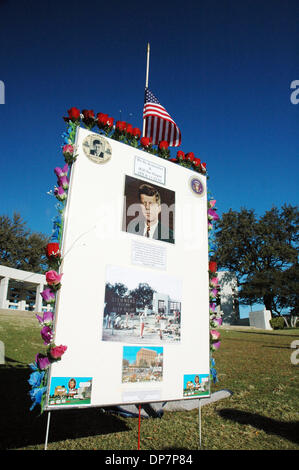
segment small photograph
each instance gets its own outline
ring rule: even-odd
[[[175,207],[175,192],[166,188],[132,177],[126,175],[125,179],[123,225],[123,231],[148,238],[163,241],[169,243],[175,243],[174,225]]]
[[[110,159],[112,154],[112,150],[109,142],[105,138],[98,134],[89,134],[84,140],[82,145],[85,155],[91,160],[96,163],[103,163]]]
[[[123,353],[122,376],[122,383],[151,382],[158,382],[162,381],[163,371],[163,347],[149,347],[127,346],[123,346]]]
[[[174,277],[164,274],[137,268],[130,268],[114,266],[107,266],[103,318],[102,341],[115,341],[134,344],[151,344],[178,343],[181,339],[181,313],[182,281]]]
[[[183,397],[192,397],[209,395],[210,393],[209,374],[188,374],[184,376],[184,384]]]
[[[51,381],[49,397],[49,406],[56,406],[60,405],[69,406],[87,405],[91,403],[92,377],[52,377]]]

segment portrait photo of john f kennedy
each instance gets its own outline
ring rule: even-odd
[[[158,240],[170,243],[175,243],[174,227],[175,207],[175,192],[148,182],[132,177],[125,175],[124,205],[123,222],[123,230],[129,233],[141,236],[150,239]]]
[[[110,159],[112,153],[110,144],[108,142],[105,138],[99,135],[95,134],[91,134],[84,139],[83,144],[83,148],[84,152],[89,159],[96,163],[103,163]]]

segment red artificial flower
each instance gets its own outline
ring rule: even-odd
[[[134,137],[139,138],[141,136],[141,132],[139,128],[133,128],[132,133]]]
[[[193,162],[195,157],[193,152],[190,152],[186,154],[186,159],[191,162]]]
[[[79,119],[80,119],[80,110],[74,106],[67,111],[69,116],[69,120],[73,121],[73,122]]]
[[[147,137],[142,137],[140,141],[141,145],[145,148],[148,147],[151,143],[152,142],[152,138],[150,137],[151,138]]]
[[[82,114],[83,114],[85,120],[93,119],[95,118],[94,111],[92,110],[84,110],[86,109],[82,110]]]
[[[97,113],[97,118],[98,124],[103,125],[101,126],[105,126],[107,123],[108,118],[108,114],[101,113]]]
[[[98,126],[101,128],[108,126],[108,127],[112,127],[113,125],[114,120],[113,118],[108,116],[108,114],[101,113],[97,113],[97,118]]]
[[[201,160],[198,158],[194,158],[193,163],[196,167],[200,166],[201,164]]]
[[[169,145],[167,141],[160,141],[159,145],[159,149],[168,149]]]
[[[177,153],[177,158],[180,159],[184,160],[185,158],[185,153],[183,151],[179,150]]]
[[[107,121],[106,125],[107,123],[107,126],[112,127],[114,122],[114,119],[112,117],[108,117]]]
[[[177,158],[172,158],[169,160],[175,163],[177,162]]]
[[[206,163],[204,162],[200,164],[202,165],[200,166],[202,166],[205,171],[206,169]]]
[[[209,271],[215,273],[217,270],[217,263],[214,261],[210,261],[209,264]]]
[[[126,132],[131,135],[133,135],[133,128],[131,124],[127,124],[126,128]]]
[[[120,131],[121,132],[125,131],[127,126],[127,123],[123,121],[117,121],[116,124],[116,129]]]
[[[53,257],[58,258],[56,257],[60,257],[60,254],[59,243],[55,242],[51,242],[53,243],[48,243],[46,247],[46,255],[48,258]]]

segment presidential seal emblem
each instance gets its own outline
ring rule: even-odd
[[[197,177],[192,177],[190,180],[190,187],[193,193],[199,196],[202,196],[204,193],[204,186],[201,180]]]
[[[98,164],[107,162],[111,158],[112,152],[111,146],[107,140],[102,136],[98,134],[90,134],[83,140],[82,147],[85,154],[91,161]]]

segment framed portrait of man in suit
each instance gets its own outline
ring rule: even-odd
[[[175,240],[174,219],[175,221],[175,192],[169,189],[126,175],[125,179],[123,225],[123,231],[148,238],[174,244]]]

